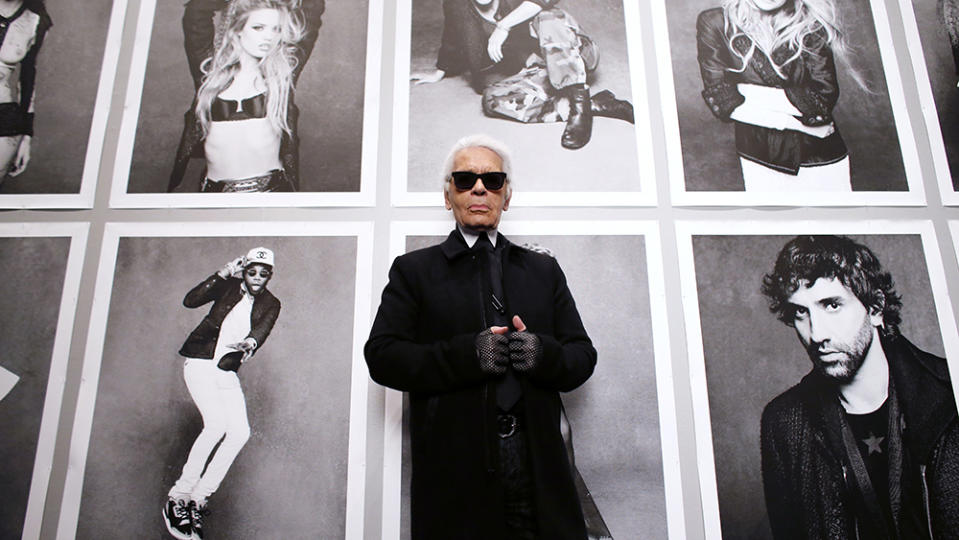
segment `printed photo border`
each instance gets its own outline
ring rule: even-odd
[[[39,540],[45,501],[48,489],[68,364],[70,347],[89,228],[89,223],[59,223],[0,223],[0,237],[9,238],[38,237],[70,237],[70,243],[57,322],[38,440],[22,536],[24,540]]]
[[[103,51],[103,58],[93,111],[92,121],[88,137],[79,194],[0,194],[0,208],[73,208],[84,209],[93,207],[96,186],[99,174],[113,87],[115,81],[121,47],[123,24],[127,9],[128,0],[113,0],[109,24]]]
[[[122,237],[245,237],[270,236],[304,237],[325,236],[355,236],[357,244],[352,346],[346,510],[346,540],[363,539],[365,489],[368,376],[362,349],[368,333],[371,300],[369,284],[372,276],[372,223],[345,221],[339,222],[250,222],[106,223],[95,288],[95,298],[92,309],[79,394],[70,446],[70,468],[67,472],[56,538],[66,540],[76,535],[88,449],[90,440],[113,285],[119,242]]]
[[[899,140],[908,191],[882,192],[853,191],[841,193],[807,192],[769,193],[714,191],[686,191],[679,120],[674,83],[666,4],[666,0],[653,0],[651,4],[655,42],[658,62],[659,84],[667,153],[667,168],[672,204],[678,206],[853,206],[862,205],[889,206],[922,206],[926,204],[919,159],[912,122],[907,111],[902,78],[895,54],[889,20],[884,0],[870,0],[880,54]]]
[[[899,7],[904,28],[908,52],[915,75],[916,86],[932,155],[932,160],[941,198],[944,205],[959,205],[959,192],[954,190],[939,119],[924,55],[917,22],[913,6],[911,0],[899,0]]]
[[[354,192],[235,193],[207,194],[199,198],[196,193],[127,193],[138,121],[145,78],[155,10],[157,0],[142,0],[140,7],[136,35],[133,45],[133,55],[124,104],[124,114],[121,121],[119,142],[113,168],[113,182],[111,188],[110,206],[116,208],[159,208],[168,207],[191,208],[258,207],[366,207],[375,205],[375,190],[379,133],[381,46],[383,30],[383,0],[369,0],[367,31],[360,183],[360,191]]]
[[[705,362],[692,238],[699,235],[741,235],[745,236],[807,234],[908,235],[920,235],[944,346],[951,373],[959,373],[959,337],[957,332],[951,304],[948,298],[944,268],[932,222],[921,220],[890,221],[886,220],[864,221],[743,221],[739,222],[717,221],[679,221],[676,225],[681,284],[689,360],[690,383],[692,396],[703,519],[707,540],[721,539],[720,515]],[[953,391],[957,390],[957,381],[953,379]]]
[[[668,534],[670,538],[685,538],[685,512],[683,507],[680,476],[678,432],[670,354],[664,279],[659,229],[657,223],[650,221],[613,221],[591,222],[549,221],[518,221],[503,224],[501,228],[505,235],[535,235],[576,236],[585,235],[644,236],[645,243],[655,366],[665,494],[665,503]],[[384,409],[384,439],[382,540],[398,540],[401,536],[402,453],[403,429],[403,393],[387,388]],[[390,231],[390,260],[405,253],[407,237],[429,235],[446,236],[454,225],[448,221],[393,222]]]
[[[640,24],[639,6],[635,1],[623,0],[631,87],[636,121],[635,128],[639,190],[618,192],[516,192],[511,202],[511,206],[655,206],[657,202],[652,140],[652,131],[648,110],[647,75]],[[412,0],[401,0],[397,3],[396,36],[394,52],[393,110],[393,146],[391,170],[391,205],[400,207],[423,206],[441,206],[443,201],[438,184],[436,192],[416,192],[408,190],[408,171],[411,39],[412,15]],[[437,161],[434,168],[437,176],[443,164]],[[556,152],[565,151],[557,146]]]

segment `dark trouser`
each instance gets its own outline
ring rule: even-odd
[[[504,491],[506,529],[508,533],[506,540],[537,540],[538,534],[534,496],[534,489],[525,430],[521,424],[514,429],[511,435],[503,437],[511,430],[504,427],[504,422],[500,421],[499,455],[501,474]],[[501,419],[509,415],[499,415]]]

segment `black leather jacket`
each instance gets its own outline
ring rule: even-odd
[[[219,335],[221,325],[225,317],[239,301],[244,293],[241,289],[242,280],[235,278],[222,279],[216,272],[187,293],[183,301],[185,307],[196,308],[213,301],[209,312],[191,333],[178,353],[184,357],[212,359]],[[254,299],[251,314],[251,328],[249,336],[257,341],[256,351],[260,349],[272,330],[281,308],[280,301],[264,288]]]
[[[806,37],[806,53],[781,68],[786,80],[777,75],[765,54],[756,50],[743,72],[729,70],[742,68],[741,61],[731,48],[729,41],[733,30],[725,30],[723,8],[713,8],[700,13],[697,22],[697,40],[698,56],[704,88],[703,96],[712,113],[722,121],[730,121],[730,113],[746,100],[735,87],[740,82],[783,89],[791,103],[802,113],[801,122],[808,126],[822,126],[833,122],[832,111],[839,97],[839,91],[833,54],[826,42],[824,31]],[[778,130],[736,122],[736,147],[740,156],[781,172],[797,174],[800,166],[826,165],[842,160],[847,154],[847,149],[838,129],[823,139],[793,130]],[[750,39],[741,34],[732,41],[740,56],[749,49]],[[772,55],[779,66],[792,55],[792,50],[782,46]]]

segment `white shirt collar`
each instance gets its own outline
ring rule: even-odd
[[[474,246],[476,242],[479,238],[479,234],[466,229],[458,224],[457,223],[457,228],[470,249]],[[498,233],[495,228],[485,232],[494,248],[497,244]]]

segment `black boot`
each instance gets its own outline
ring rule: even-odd
[[[591,111],[594,116],[600,116],[623,120],[634,124],[634,115],[633,106],[627,100],[618,100],[612,92],[608,90],[604,90],[591,97]]]
[[[566,126],[561,139],[562,146],[569,149],[577,149],[586,145],[591,138],[592,118],[589,91],[585,84],[576,84],[563,89],[569,101],[570,110]]]

